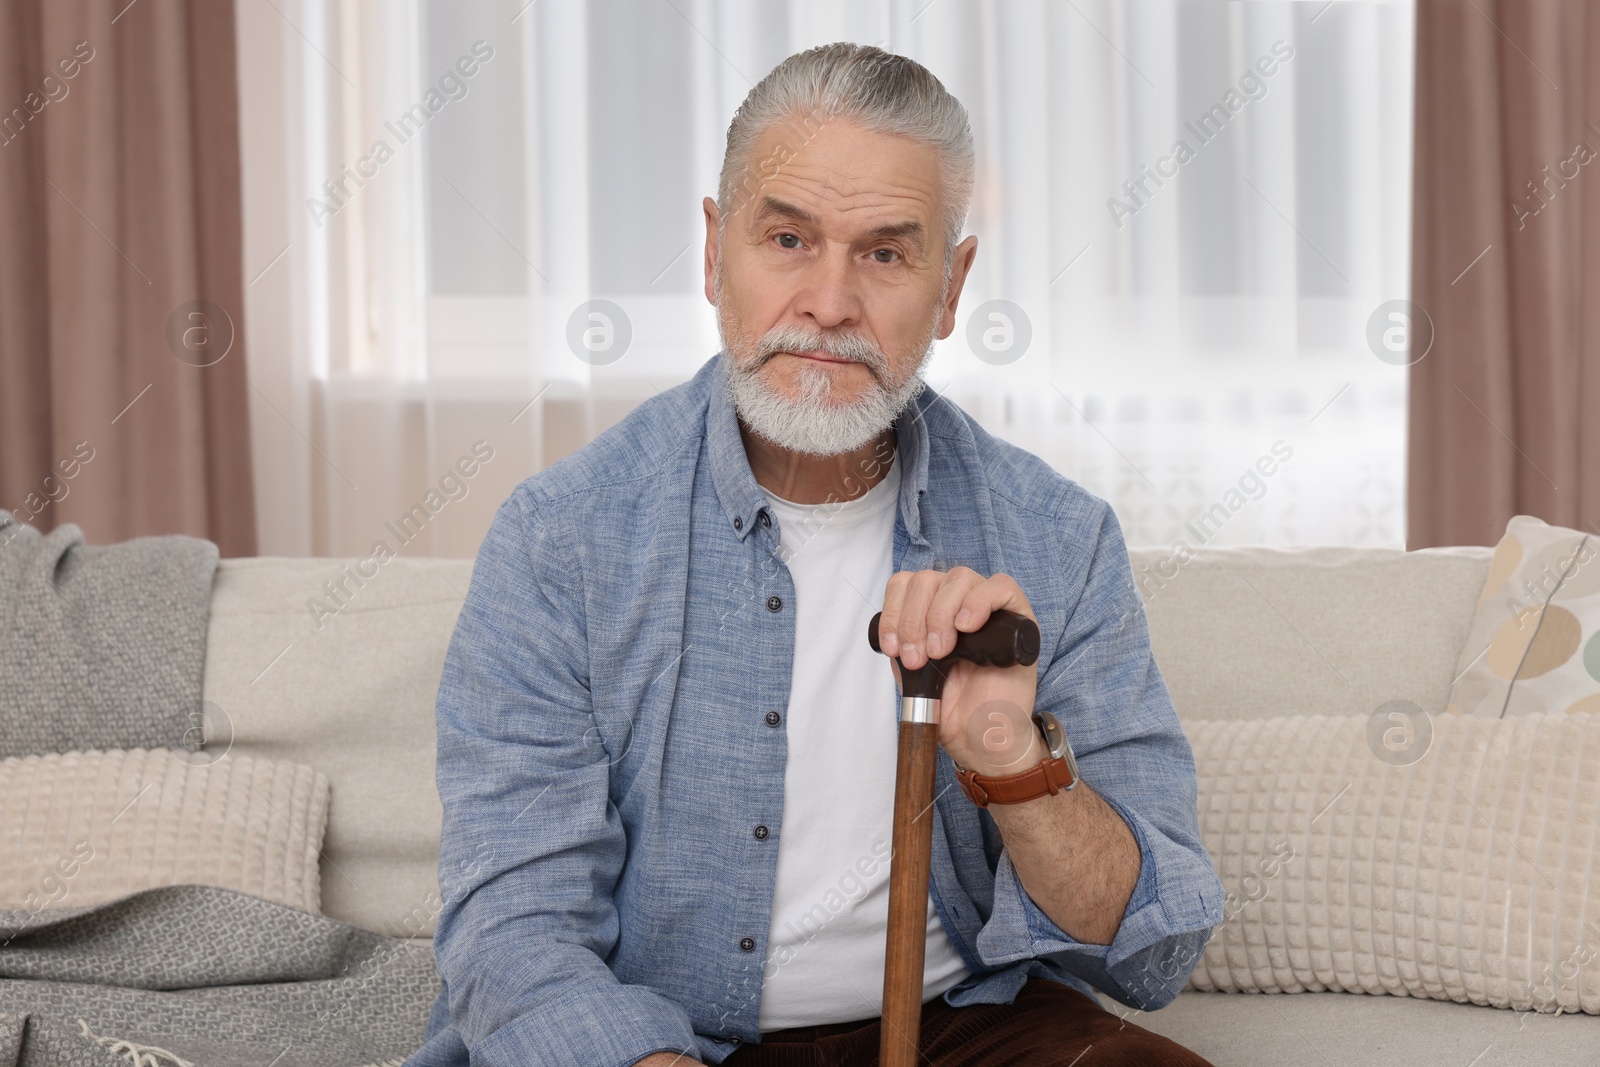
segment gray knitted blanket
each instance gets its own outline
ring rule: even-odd
[[[0,1067],[392,1067],[423,1045],[428,1012],[441,987],[429,942],[392,938],[228,889],[184,884],[141,891],[104,904],[37,914],[0,910]]]
[[[219,552],[213,542],[180,535],[138,538],[106,546],[86,546],[76,524],[64,524],[45,535],[0,509],[0,680],[0,758],[76,750],[146,747],[196,748],[201,734],[201,689],[212,580]]]

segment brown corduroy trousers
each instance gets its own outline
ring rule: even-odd
[[[925,1067],[1209,1067],[1209,1062],[1181,1046],[1102,1009],[1098,1003],[1057,981],[1030,977],[1012,1003],[952,1007],[939,996],[923,1005],[919,1043]],[[765,1032],[760,1043],[741,1047],[723,1061],[725,1067],[877,1067],[881,1019]]]

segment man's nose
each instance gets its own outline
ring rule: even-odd
[[[808,317],[823,329],[857,325],[862,319],[863,295],[858,274],[849,249],[829,245],[806,267],[795,303],[795,311]]]

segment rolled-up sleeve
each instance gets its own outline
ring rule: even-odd
[[[1120,526],[1108,505],[1084,494],[1072,504],[1057,529],[1095,529],[1092,545],[1064,545],[1063,573],[1083,573],[1083,561],[1072,556],[1088,551],[1087,576],[1052,658],[1040,677],[1036,705],[1060,718],[1074,749],[1082,779],[1123,818],[1137,842],[1142,866],[1117,932],[1109,946],[1081,943],[1056,925],[1022,888],[1008,851],[1002,847],[997,866],[993,908],[976,941],[981,959],[991,967],[1033,958],[1045,960],[1128,1006],[1151,1011],[1170,1002],[1184,986],[1222,913],[1223,890],[1199,836],[1194,757],[1151,652],[1143,605],[1136,590]],[[1100,514],[1074,515],[1071,508],[1097,508]]]
[[[480,551],[444,665],[437,701],[437,785],[444,812],[439,867],[442,903],[433,944],[451,1015],[474,1064],[623,1067],[655,1051],[695,1052],[696,1042],[688,1014],[680,1004],[646,987],[621,984],[604,961],[619,936],[619,917],[612,895],[625,857],[625,832],[609,793],[610,758],[596,728],[589,684],[582,576],[548,513],[526,485],[502,504]]]

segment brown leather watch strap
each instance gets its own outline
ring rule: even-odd
[[[1045,795],[1053,795],[1072,786],[1076,781],[1065,756],[1045,759],[1027,771],[1005,776],[985,776],[971,770],[958,769],[957,776],[963,791],[978,807],[986,807],[990,804],[1011,804],[1024,802]]]

